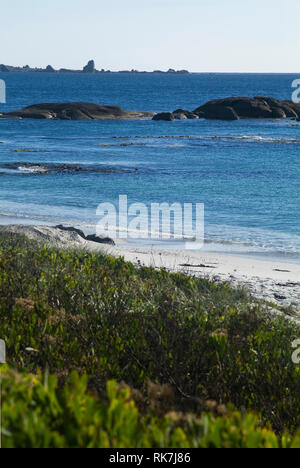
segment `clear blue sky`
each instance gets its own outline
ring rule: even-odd
[[[1,4],[1,16],[0,39],[1,46],[0,63],[15,65],[45,66],[51,64],[55,67],[81,68],[89,59],[95,59],[97,67],[114,70],[135,68],[149,70],[174,68],[202,72],[299,72],[300,28],[300,0],[9,0]]]

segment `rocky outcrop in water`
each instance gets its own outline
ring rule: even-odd
[[[90,103],[46,103],[34,105],[15,111],[4,114],[1,115],[1,118],[16,118],[66,120],[145,120],[153,117],[155,113],[148,112],[126,111],[117,106],[102,106]]]
[[[212,100],[197,108],[193,112],[185,111],[180,109],[170,113],[163,113],[155,115],[153,120],[167,120],[172,121],[178,119],[191,119],[196,117],[211,120],[224,120],[233,121],[245,118],[254,119],[273,119],[292,118],[298,120],[300,119],[300,105],[290,101],[281,101],[273,98],[260,96],[252,98],[238,97]],[[167,119],[163,116],[169,116]]]
[[[173,113],[162,113],[156,114],[153,118],[154,121],[171,121],[178,120],[195,119],[199,119],[199,115],[196,114],[187,110],[180,109],[176,109]]]
[[[57,103],[37,104],[15,111],[4,114],[0,114],[0,118],[19,118],[42,119],[65,120],[146,120],[151,118],[155,121],[168,121],[192,119],[224,120],[233,121],[245,118],[252,119],[279,119],[290,118],[300,121],[300,105],[290,101],[281,101],[268,97],[257,97],[251,98],[235,97],[231,98],[219,99],[210,101],[192,111],[182,109],[178,109],[172,112],[166,112],[155,114],[151,112],[130,111],[126,111],[117,106],[102,106],[91,103]]]
[[[194,111],[199,117],[204,118],[210,120],[225,120],[230,121],[239,120],[239,117],[237,113],[234,108],[229,106],[216,104],[217,105],[209,106],[209,105],[205,108],[197,109]]]
[[[230,98],[215,100],[209,102],[198,108],[193,112],[197,113],[204,113],[204,118],[215,118],[217,119],[222,117],[222,110],[226,109],[225,117],[232,114],[232,119],[235,120],[239,118],[254,118],[258,119],[273,118],[284,118],[291,117],[298,118],[300,114],[300,106],[290,101],[280,101],[272,98],[264,97],[247,98],[238,97],[234,98]]]
[[[173,114],[176,120],[193,119],[197,119],[200,117],[194,113],[187,110],[179,109],[178,109],[174,111]]]
[[[173,113],[158,113],[160,114],[156,114],[153,118],[154,121],[174,121],[175,119]]]

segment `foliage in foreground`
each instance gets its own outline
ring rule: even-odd
[[[0,320],[1,338],[7,342],[8,365],[24,374],[6,383],[3,423],[7,432],[6,445],[38,446],[43,445],[82,446],[87,445],[132,446],[243,446],[249,443],[243,431],[244,424],[249,425],[251,444],[258,446],[300,444],[298,439],[284,436],[281,443],[270,430],[259,429],[258,425],[273,428],[276,434],[295,433],[300,424],[300,369],[293,364],[291,344],[299,335],[299,330],[283,319],[268,318],[264,304],[253,304],[244,291],[202,280],[145,268],[136,268],[120,259],[85,253],[56,251],[42,247],[18,237],[1,235],[0,240]],[[114,439],[114,429],[101,432],[106,423],[103,415],[110,407],[106,400],[106,385],[111,380],[123,382],[133,388],[137,409],[129,409],[137,414],[136,433],[123,423],[122,432]],[[48,370],[51,394],[34,377],[26,377],[26,373],[35,375]],[[71,371],[88,376],[86,393],[84,382],[73,378],[73,385],[65,386]],[[241,411],[222,415],[216,420],[216,408],[223,408],[230,403]],[[219,432],[214,441],[202,437],[204,429],[209,431],[207,437]],[[18,379],[24,379],[24,397],[18,390]],[[72,424],[76,429],[76,406],[81,429],[72,432]],[[15,419],[9,408],[13,406],[19,408]],[[226,435],[233,427],[237,432],[236,436]],[[170,413],[175,415],[176,423],[170,420]],[[75,406],[71,409],[68,405],[67,398]],[[259,419],[252,415],[253,411],[260,415]],[[209,408],[211,416],[204,414]],[[149,432],[160,435],[150,437]],[[187,419],[194,421],[190,427]]]
[[[3,378],[4,394],[3,418],[9,430],[4,430],[3,441],[4,448],[133,448],[251,448],[295,448],[300,446],[300,433],[293,438],[286,434],[278,438],[270,429],[260,429],[257,416],[250,414],[243,415],[230,408],[223,417],[216,417],[208,413],[203,413],[200,418],[190,414],[171,412],[160,418],[141,414],[132,398],[130,390],[127,386],[119,386],[113,381],[107,382],[107,398],[100,402],[88,394],[86,387],[87,379],[78,377],[77,373],[72,373],[66,386],[59,391],[57,387],[57,378],[48,375],[43,380],[39,377],[29,375],[25,377],[10,371],[6,371]]]

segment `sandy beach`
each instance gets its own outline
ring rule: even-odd
[[[135,264],[157,268],[163,268],[171,272],[176,272],[206,278],[218,282],[228,282],[235,286],[246,287],[254,298],[265,300],[280,306],[294,306],[296,315],[300,308],[300,265],[273,261],[264,261],[251,258],[191,251],[165,251],[129,248],[125,245],[121,247],[87,241],[74,232],[68,232],[62,231],[52,226],[39,226],[12,225],[0,227],[0,232],[10,232],[22,234],[31,239],[43,242],[48,245],[60,248],[70,248],[81,249],[93,252],[99,252],[122,258]]]

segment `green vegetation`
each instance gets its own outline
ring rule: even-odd
[[[291,447],[300,447],[300,434],[296,432],[300,425],[300,368],[292,363],[292,342],[299,337],[299,329],[284,319],[269,317],[266,305],[252,303],[245,291],[181,275],[134,266],[119,259],[80,252],[54,251],[16,236],[0,235],[0,336],[7,344],[8,365],[2,367],[3,405],[3,446],[8,447]]]

